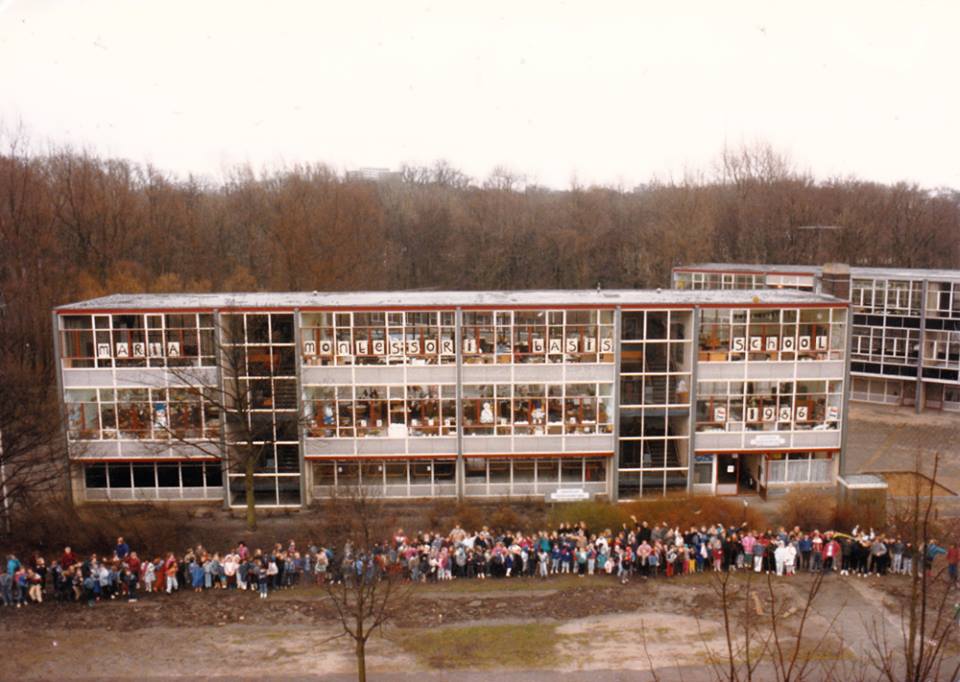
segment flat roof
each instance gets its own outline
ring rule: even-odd
[[[204,309],[343,309],[438,308],[471,307],[483,308],[514,307],[644,307],[710,305],[719,306],[809,306],[814,305],[847,306],[847,301],[835,297],[788,289],[734,290],[704,290],[686,291],[670,289],[642,290],[590,290],[453,291],[313,292],[168,293],[164,294],[116,294],[60,306],[54,309],[60,313],[94,311]]]
[[[884,489],[889,486],[884,479],[880,476],[872,474],[853,474],[842,476],[837,479],[840,484],[849,489]]]
[[[775,274],[812,275],[819,274],[822,270],[822,266],[807,265],[730,263],[694,263],[675,267],[674,271],[706,271]],[[923,269],[850,266],[851,277],[865,277],[899,279],[960,279],[960,270],[938,269]]]

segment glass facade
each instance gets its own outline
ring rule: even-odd
[[[691,303],[647,308],[605,306],[355,310],[233,309],[220,312],[62,312],[57,319],[69,443],[87,499],[220,499],[233,506],[245,505],[247,464],[252,463],[255,501],[260,506],[298,506],[356,485],[383,497],[544,496],[568,487],[621,500],[688,490],[715,475],[713,461],[701,461],[716,445],[698,446],[701,435],[765,432],[805,434],[840,430],[842,378],[696,379],[697,366],[828,363],[843,359],[846,311],[838,307],[752,306],[742,294],[737,308]],[[810,453],[810,438],[769,454]]]
[[[851,372],[855,379],[851,385],[851,400],[951,410],[960,409],[954,397],[960,388],[960,271],[910,269],[850,268],[849,288],[851,311]],[[672,275],[676,289],[813,288],[821,269],[815,268],[811,276],[770,271],[760,272],[750,265],[710,264],[676,269]],[[720,337],[710,337],[714,343],[700,350],[709,354],[701,359],[724,359],[721,354],[730,352]]]
[[[618,495],[621,499],[631,499],[645,495],[662,494],[670,490],[685,490],[687,486],[689,443],[689,415],[691,372],[693,364],[692,346],[693,310],[669,310],[625,311],[621,315],[620,344],[620,397]]]
[[[700,310],[699,361],[754,361],[843,360],[845,355],[846,310],[838,308],[763,309],[740,309],[715,308]]]
[[[225,416],[225,436],[228,466],[228,484],[231,505],[238,506],[245,504],[245,466],[252,461],[254,472],[254,495],[258,505],[299,505],[301,500],[300,487],[300,451],[298,383],[295,356],[295,316],[290,313],[244,313],[222,315],[223,350],[221,354],[221,370]]]

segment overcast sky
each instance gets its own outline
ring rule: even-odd
[[[193,172],[217,178],[232,164],[269,165],[320,160],[339,170],[445,160],[478,178],[500,164],[543,184],[564,188],[571,182],[631,185],[711,168],[723,147],[766,141],[821,178],[838,175],[960,188],[960,2],[623,2],[358,2],[245,2],[238,0],[0,0],[0,119],[8,129],[22,121],[34,142],[69,143],[101,154],[126,157],[183,174]]]

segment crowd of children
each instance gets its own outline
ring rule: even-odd
[[[707,571],[745,570],[787,576],[803,571],[856,575],[910,574],[914,570],[929,570],[937,556],[945,555],[951,581],[956,582],[960,551],[956,543],[946,550],[933,540],[920,547],[894,536],[856,528],[851,533],[806,531],[797,528],[760,531],[716,525],[685,529],[635,521],[616,531],[591,532],[584,523],[529,534],[485,528],[471,533],[457,526],[448,533],[420,532],[408,537],[402,529],[365,552],[356,551],[349,541],[337,550],[310,542],[301,552],[293,540],[266,551],[249,549],[243,541],[223,552],[212,552],[199,545],[177,556],[172,552],[144,560],[120,537],[110,553],[80,557],[69,547],[48,565],[37,552],[24,563],[11,554],[0,570],[0,596],[4,605],[40,604],[45,597],[94,605],[97,601],[121,598],[134,602],[144,593],[171,594],[179,590],[254,590],[265,600],[272,590],[291,588],[303,582],[315,583],[374,579],[387,574],[413,583],[465,579],[548,578],[555,575],[613,576],[625,583],[635,576],[643,578],[670,577]]]

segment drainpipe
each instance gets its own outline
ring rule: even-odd
[[[462,308],[457,307],[455,313],[455,346],[456,386],[455,402],[456,406],[456,422],[457,452],[455,470],[457,501],[462,502],[464,497],[465,473],[465,466],[463,452],[462,394],[462,371],[463,367],[462,344]]]

